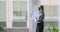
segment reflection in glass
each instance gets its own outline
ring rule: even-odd
[[[14,10],[13,13],[14,17],[12,18],[15,19],[26,20],[27,20],[27,1],[14,1],[13,4],[14,2],[13,6],[14,4],[13,9]]]
[[[5,22],[6,18],[6,1],[0,1],[0,20],[4,20]]]
[[[27,27],[27,23],[25,22],[13,22],[13,27]]]

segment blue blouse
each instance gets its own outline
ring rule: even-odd
[[[30,17],[30,21],[32,21],[36,22],[39,18],[41,15],[41,13],[37,12],[33,12],[32,16]]]

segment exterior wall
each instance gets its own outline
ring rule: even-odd
[[[29,13],[30,11],[28,11],[33,9],[29,9],[29,8],[33,8],[34,11],[35,9],[37,10],[35,6],[39,6],[41,3],[42,5],[48,5],[49,6],[50,5],[51,6],[50,11],[49,11],[50,13],[49,13],[50,15],[49,16],[51,16],[51,18],[53,17],[55,18],[53,15],[55,13],[53,13],[54,11],[53,10],[54,8],[52,6],[56,5],[56,6],[59,6],[60,7],[60,4],[58,5],[58,0],[47,0],[47,1],[46,0],[40,0],[40,4],[39,5],[34,4],[33,2],[32,4],[31,3],[29,3],[29,0],[27,0],[28,2],[27,2],[28,6],[27,6],[27,11],[28,13],[27,13],[27,16],[28,16],[27,20],[28,19],[26,23],[26,27],[25,27],[26,29],[24,29],[23,27],[22,28],[19,28],[17,29],[17,27],[13,27],[13,23],[14,21],[13,21],[13,5],[12,4],[13,4],[13,1],[11,0],[8,1],[8,0],[6,0],[6,9],[7,11],[5,11],[6,12],[6,21],[3,21],[3,22],[7,22],[5,23],[6,25],[5,26],[6,26],[6,30],[7,30],[7,32],[29,32],[30,27],[29,24],[31,23],[29,22],[29,16],[30,14]],[[58,20],[59,20],[59,23],[60,23],[60,18],[58,19],[57,17],[56,20],[55,19],[51,19],[49,20],[49,19],[45,20],[45,22],[44,22],[44,27],[45,27],[44,32],[48,32],[47,28],[46,27],[48,26],[48,24],[52,26],[55,24],[58,27],[58,25],[59,25],[60,28],[60,24],[58,24]],[[59,8],[59,11],[57,13],[59,12],[59,15],[60,15],[60,12],[59,11],[60,11],[60,8]],[[0,0],[0,1],[5,1],[5,0]],[[21,0],[21,1],[26,1],[26,0]],[[20,20],[14,22],[19,22]],[[33,7],[32,7],[32,4],[34,4]],[[20,7],[18,7],[20,11]],[[14,1],[17,1],[17,0],[14,0]],[[29,7],[29,4],[31,7]],[[49,9],[48,6],[47,9]],[[2,13],[4,14],[2,10]],[[45,12],[47,14],[47,11]],[[4,15],[2,17],[5,17]],[[2,18],[0,17],[0,19]],[[2,21],[0,21],[1,23]],[[55,16],[58,17],[58,16]],[[10,12],[12,12],[10,13]],[[48,18],[46,17],[46,18]],[[19,1],[19,0],[18,0]],[[59,2],[60,3],[60,2]],[[18,3],[19,4],[19,3]],[[31,4],[31,5],[30,4]],[[45,6],[46,7],[46,6]],[[53,9],[52,8],[53,8]],[[5,10],[5,9],[4,9]],[[56,12],[56,11],[55,12]],[[2,15],[2,14],[1,15]],[[60,17],[60,16],[59,17]],[[4,18],[5,19],[5,18]],[[23,21],[24,22],[24,21]],[[35,23],[34,23],[35,24]],[[0,24],[1,25],[1,24]],[[4,24],[3,25],[4,25]]]
[[[13,29],[10,28],[5,30],[8,32],[29,32],[29,29],[25,28],[27,29],[15,29],[11,28]]]
[[[42,6],[43,5],[58,5],[58,0],[46,0],[48,1],[44,0],[40,0]]]

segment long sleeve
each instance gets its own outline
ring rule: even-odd
[[[38,21],[41,21],[39,22],[43,21],[44,17],[44,16],[43,12],[41,16],[40,16]]]
[[[40,16],[38,12],[34,12],[31,18],[32,21],[36,22],[39,18],[39,16]]]

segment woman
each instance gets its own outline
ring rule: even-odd
[[[39,20],[37,20],[37,25],[36,32],[43,32],[44,26],[44,8],[42,4],[39,8],[39,12],[40,16],[39,15]],[[36,17],[36,19],[37,19],[37,18]]]

